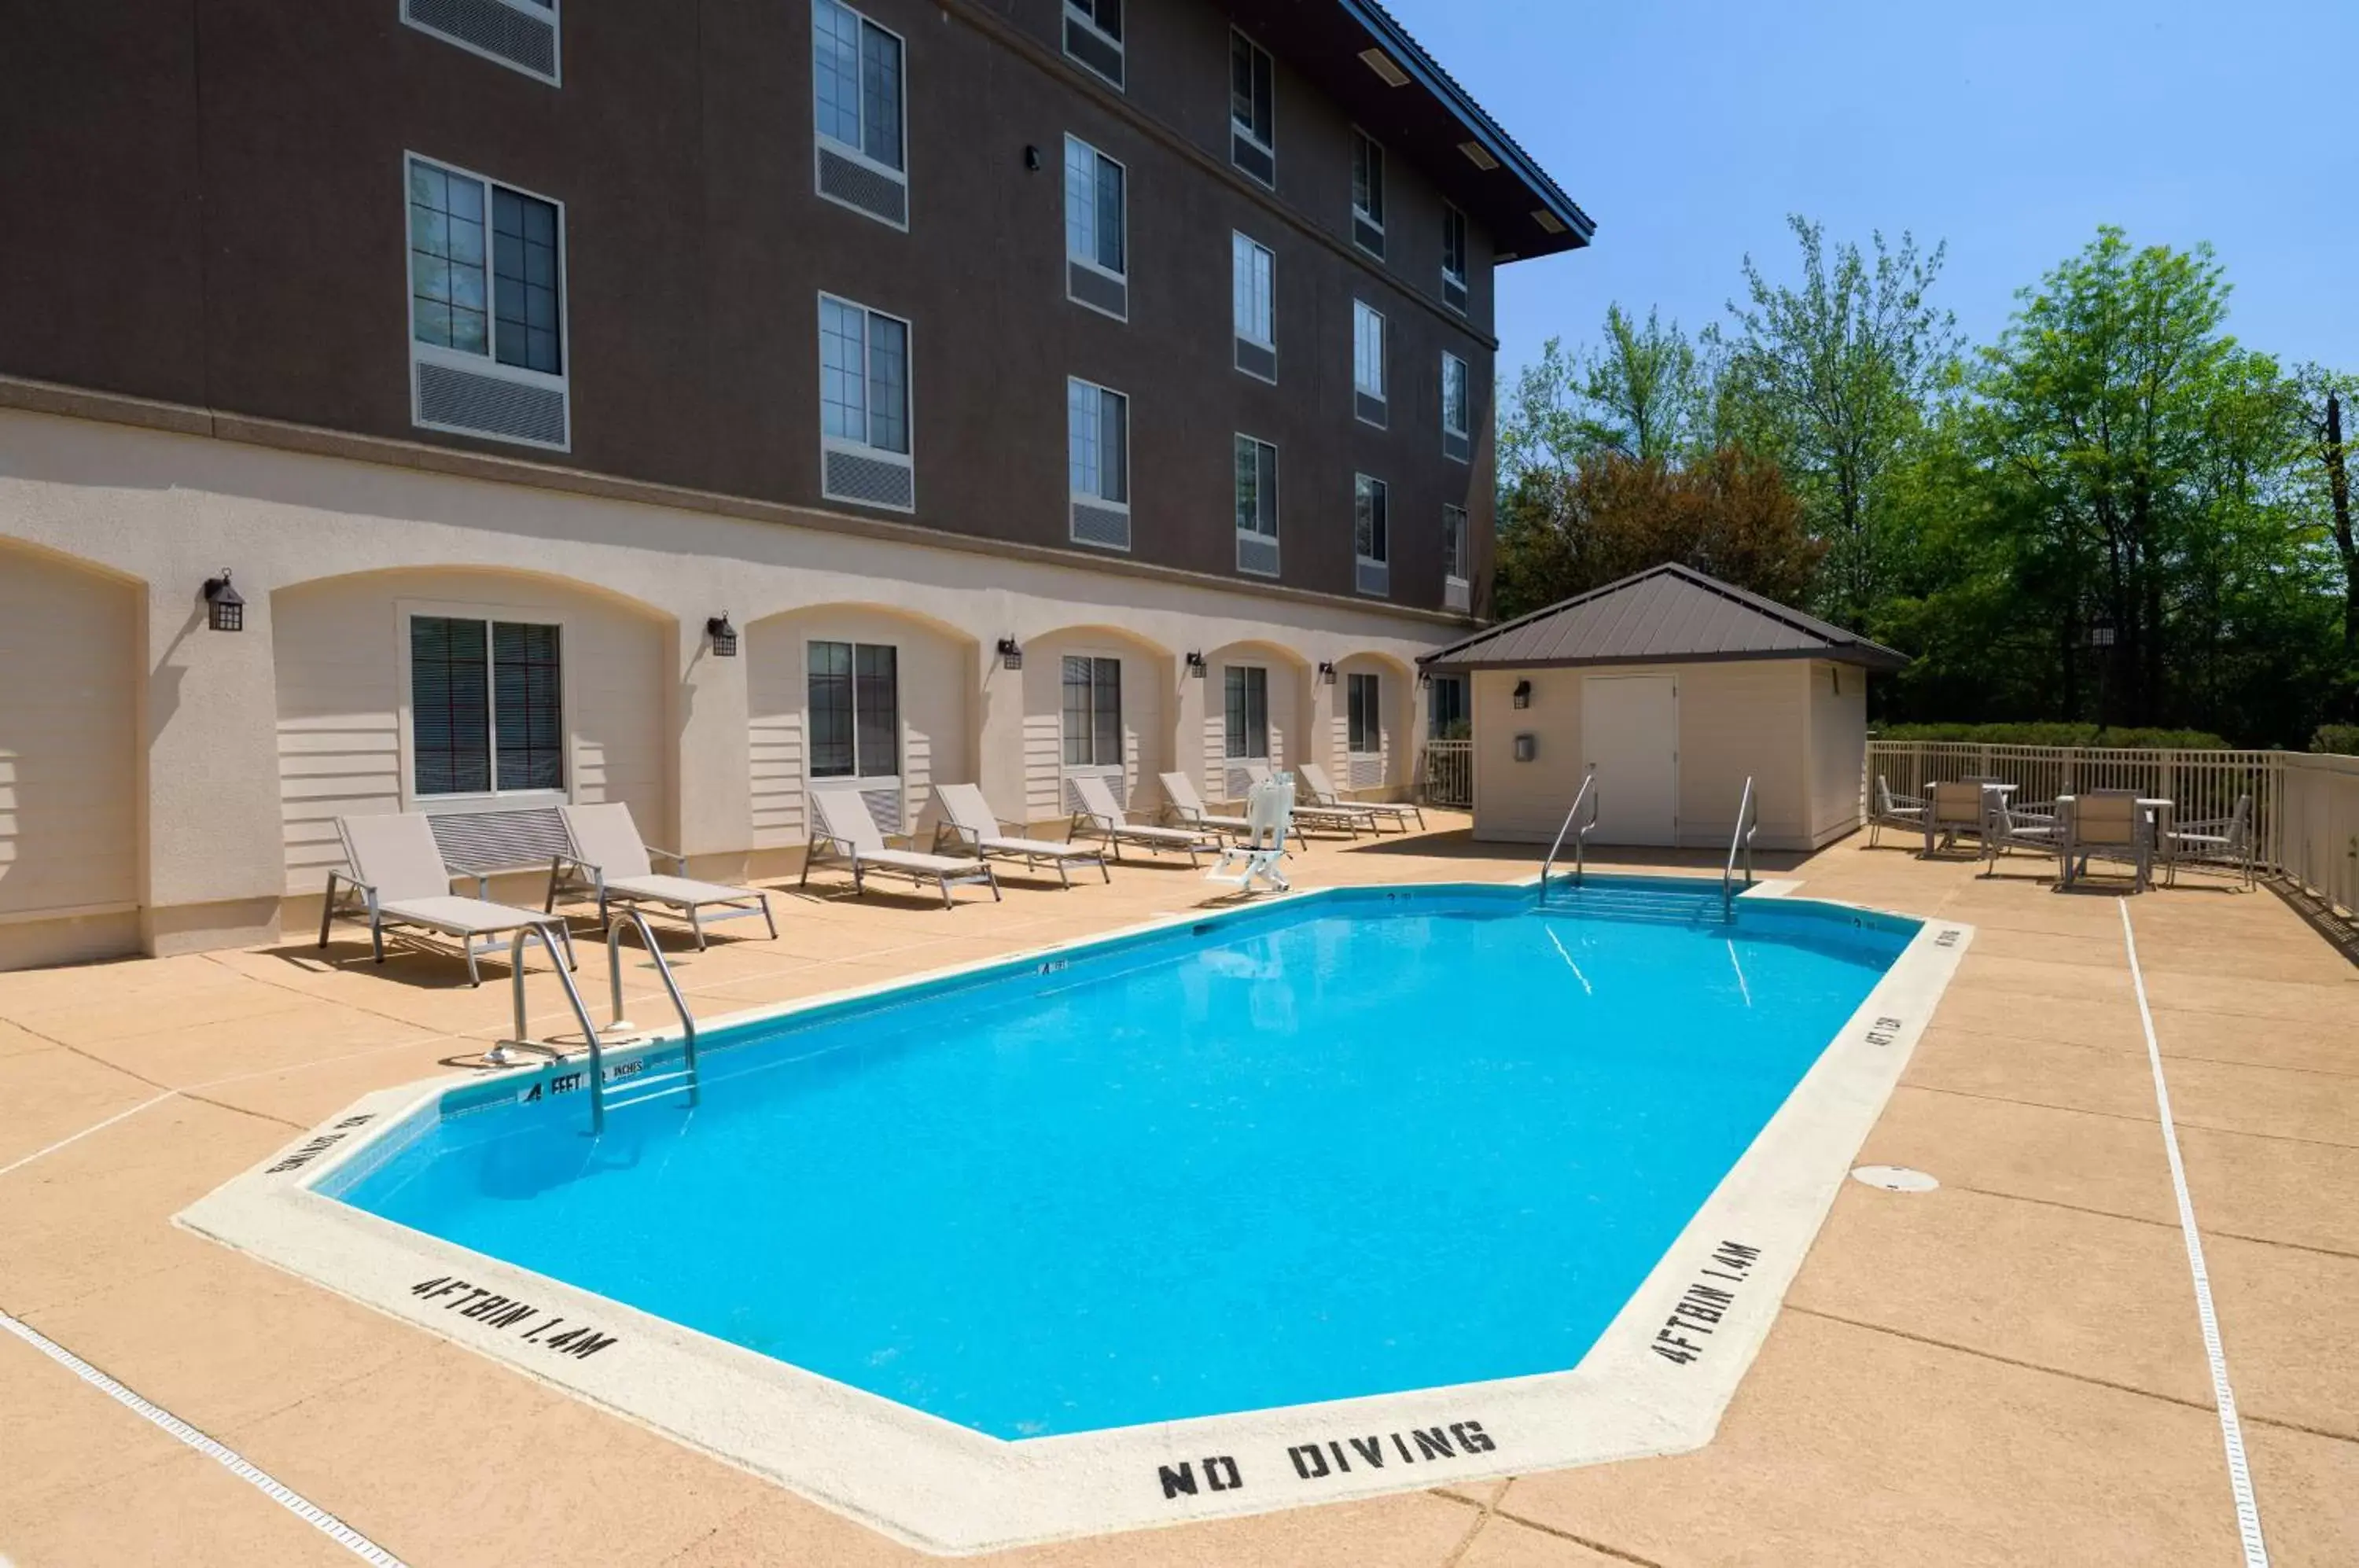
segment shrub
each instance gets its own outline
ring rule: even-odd
[[[1877,731],[1874,738],[1889,741],[1950,742],[1995,746],[2187,749],[2227,749],[2228,742],[2217,735],[2200,731],[2151,728],[2102,728],[2095,724],[2061,722],[1977,724],[1913,724],[1891,725]]]
[[[2359,724],[2329,724],[2321,725],[2311,739],[2310,748],[2310,752],[2359,756]]]

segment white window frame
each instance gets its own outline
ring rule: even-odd
[[[1266,350],[1275,358],[1276,256],[1273,248],[1263,245],[1245,232],[1232,230],[1232,275],[1233,333],[1238,339]],[[1238,267],[1241,262],[1249,266],[1255,255],[1267,259],[1266,335],[1257,337],[1245,331],[1235,320],[1235,308],[1239,285]],[[1275,377],[1261,377],[1249,371],[1240,372],[1275,385]],[[1239,246],[1245,247],[1248,254],[1240,256]]]
[[[901,324],[905,347],[903,421],[909,451],[904,452],[828,434],[823,410],[818,423],[821,456],[820,490],[823,497],[881,509],[914,511],[915,405],[915,336],[913,321],[826,289],[818,290],[813,338],[816,381],[823,405],[826,373],[823,324],[825,305],[830,302]],[[835,495],[826,489],[825,454],[832,451],[844,452],[909,469],[912,474],[912,503],[908,508],[894,508],[865,498]],[[864,419],[872,432],[875,414],[866,323],[864,319],[862,373]]]
[[[1345,671],[1344,676],[1346,697],[1346,755],[1349,758],[1365,760],[1380,758],[1384,751],[1383,690],[1381,674],[1371,671]],[[1353,744],[1354,738],[1351,733],[1351,711],[1359,682],[1370,682],[1370,696],[1362,705],[1364,716],[1361,727],[1364,733],[1359,738],[1364,740],[1372,734],[1376,743],[1373,748],[1364,748]]]
[[[1469,456],[1461,457],[1448,452],[1446,439],[1444,455],[1451,461],[1471,465],[1471,406],[1472,398],[1471,363],[1445,349],[1441,354],[1441,423],[1445,437],[1455,436],[1467,443]],[[1450,389],[1451,370],[1453,365],[1458,369],[1461,382],[1462,424],[1452,425]]]
[[[1363,472],[1355,472],[1353,478],[1353,551],[1355,563],[1389,567],[1389,549],[1390,530],[1388,482]],[[1358,522],[1358,497],[1362,485],[1372,486],[1371,497],[1381,497],[1383,517],[1380,544],[1383,554],[1370,555],[1361,552]]]
[[[1467,507],[1445,502],[1443,508],[1443,558],[1445,584],[1466,587],[1470,582],[1472,562],[1471,517]]]
[[[1108,34],[1093,16],[1078,9],[1074,0],[1064,0],[1062,9],[1065,22],[1079,24],[1112,49],[1124,60],[1124,73],[1126,81],[1126,39]],[[1106,77],[1085,60],[1066,49],[1065,58],[1091,71],[1092,75],[1119,92],[1126,92],[1125,82]]]
[[[429,815],[456,814],[570,803],[578,772],[579,748],[573,728],[575,682],[567,676],[578,646],[575,621],[566,611],[551,607],[473,602],[404,599],[395,600],[393,630],[398,686],[399,797],[403,809]],[[486,726],[493,789],[484,791],[424,794],[417,789],[410,622],[419,616],[486,622]],[[556,789],[500,790],[497,787],[496,677],[491,657],[489,624],[498,621],[558,627],[560,658],[559,712],[564,748],[563,785]]]
[[[1059,654],[1058,711],[1059,716],[1059,770],[1061,778],[1097,776],[1119,782],[1126,779],[1131,735],[1125,690],[1126,661],[1118,651],[1089,648],[1068,648]],[[1065,728],[1068,715],[1065,701],[1065,661],[1069,659],[1088,660],[1092,667],[1089,749],[1095,757],[1097,735],[1095,666],[1109,662],[1115,666],[1116,757],[1112,761],[1098,759],[1082,764],[1064,760],[1070,737]],[[1117,797],[1125,792],[1118,787]]]
[[[406,148],[401,165],[402,235],[408,302],[405,329],[409,342],[412,427],[557,451],[571,451],[570,376],[573,363],[569,336],[572,289],[567,214],[564,201],[508,181],[497,180],[448,160]],[[450,176],[472,179],[484,187],[484,205],[486,352],[481,354],[421,342],[417,335],[416,253],[411,232],[409,172],[413,164],[426,164]],[[492,189],[499,188],[553,207],[556,212],[558,264],[558,334],[562,371],[557,376],[501,363],[496,357],[498,331]],[[565,398],[566,440],[549,442],[426,419],[418,416],[418,366],[429,364],[557,393]]]
[[[867,154],[865,150],[817,129],[817,85],[815,47],[805,53],[810,71],[810,98],[806,112],[812,129],[814,143],[814,191],[821,199],[907,233],[909,225],[906,219],[897,223],[872,212],[832,195],[821,188],[819,155],[821,147],[908,189],[913,155],[908,125],[910,87],[909,51],[907,37],[843,0],[830,0],[867,26],[872,26],[895,39],[900,48],[899,130],[903,167],[897,169]],[[858,115],[864,126],[864,73],[860,85],[864,99],[863,111]],[[906,194],[903,212],[908,211]]]
[[[1440,274],[1445,308],[1463,316],[1468,314],[1472,303],[1469,278],[1467,224],[1463,211],[1446,201],[1443,206],[1444,241],[1441,251]],[[1459,270],[1452,273],[1450,264],[1449,228],[1454,220],[1461,251]],[[1451,284],[1458,289],[1462,302],[1453,304],[1450,302],[1449,294]]]
[[[1256,184],[1273,191],[1277,187],[1275,142],[1276,89],[1274,55],[1239,27],[1232,27],[1231,68],[1233,71],[1234,41],[1241,40],[1257,55],[1269,61],[1271,88],[1269,107],[1270,114],[1270,133],[1266,139],[1250,127],[1239,122],[1235,116],[1234,76],[1229,83],[1231,114],[1228,122],[1233,138],[1240,136],[1268,157],[1273,171],[1267,182],[1234,162],[1234,138],[1231,148],[1232,165]]]
[[[562,87],[562,60],[563,32],[560,0],[547,0],[547,4],[537,4],[532,0],[495,0],[498,4],[537,21],[546,20],[553,35],[553,71],[546,76],[515,60],[483,49],[464,39],[414,18],[407,3],[400,5],[400,22],[444,43],[554,87]]]
[[[1223,761],[1268,761],[1271,757],[1270,680],[1268,667],[1256,664],[1229,663],[1223,666]],[[1259,673],[1262,694],[1262,722],[1259,731],[1260,751],[1232,752],[1228,749],[1226,689],[1231,671],[1245,672],[1248,677],[1243,683],[1249,699],[1252,673]],[[1251,733],[1251,702],[1245,703],[1246,727],[1245,744],[1250,746],[1255,737]]]
[[[1233,476],[1238,444],[1250,441],[1259,449],[1266,449],[1269,454],[1268,478],[1270,494],[1263,496],[1257,451],[1256,496],[1257,513],[1266,513],[1269,526],[1267,532],[1237,525],[1234,530],[1238,540],[1266,541],[1282,550],[1280,506],[1284,487],[1279,476],[1278,444],[1243,431],[1237,431],[1233,441]],[[1274,570],[1267,573],[1248,573],[1274,577],[1280,574]]]
[[[899,679],[904,664],[905,647],[897,641],[869,639],[852,635],[828,635],[808,630],[802,639],[802,685],[800,713],[802,723],[802,771],[805,788],[850,789],[861,794],[902,789],[904,775],[899,767],[906,761],[910,732],[901,699]],[[819,775],[812,771],[815,750],[810,701],[811,646],[819,642],[842,643],[853,648],[851,702],[853,773]],[[895,772],[882,776],[860,773],[858,693],[858,651],[863,647],[894,649]],[[806,820],[816,826],[816,813],[810,811]]]
[[[1362,206],[1354,190],[1351,201],[1351,213],[1354,221],[1353,245],[1363,253],[1381,261],[1385,258],[1386,239],[1386,222],[1380,212],[1386,203],[1385,177],[1386,152],[1383,145],[1358,125],[1351,127],[1354,163],[1364,144],[1373,155],[1373,178],[1371,188],[1379,211],[1373,214]],[[1364,222],[1375,231],[1380,242],[1374,250],[1359,243],[1355,225]]]
[[[1353,385],[1355,393],[1388,406],[1386,369],[1388,324],[1384,314],[1367,302],[1355,298],[1353,301]],[[1369,367],[1363,355],[1365,324],[1374,321],[1375,340],[1373,358],[1374,385],[1370,386],[1364,377]]]
[[[1079,265],[1101,276],[1127,286],[1127,264],[1131,253],[1127,227],[1131,182],[1128,166],[1080,137],[1068,132],[1064,138],[1065,156],[1063,201],[1060,204],[1060,215],[1065,234],[1065,253],[1068,263]],[[1107,268],[1093,256],[1075,254],[1070,211],[1074,157],[1077,150],[1120,171],[1122,187],[1120,246],[1124,265],[1121,270]],[[1127,319],[1072,294],[1069,277],[1066,296],[1075,303],[1120,321]],[[1092,164],[1093,214],[1096,197],[1095,165]]]
[[[1065,461],[1068,475],[1069,503],[1077,503],[1128,514],[1131,508],[1131,443],[1132,405],[1130,394],[1082,377],[1069,376],[1067,402],[1068,435]],[[1072,389],[1084,387],[1102,397],[1110,395],[1121,400],[1123,414],[1122,487],[1125,498],[1117,501],[1071,488]],[[1097,437],[1100,473],[1105,472],[1103,430],[1101,424]],[[1102,400],[1093,406],[1102,412],[1103,405]]]

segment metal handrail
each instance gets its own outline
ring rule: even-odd
[[[635,908],[625,908],[612,917],[607,933],[612,1018],[606,1032],[622,1034],[636,1028],[625,1016],[620,956],[620,940],[626,928],[635,928],[652,960],[682,1025],[687,1102],[693,1108],[700,1099],[695,1022],[645,915]],[[594,1034],[592,1048],[592,1099],[593,1133],[602,1131],[604,1115],[603,1080],[599,1048]]]
[[[495,1063],[505,1063],[505,1049],[511,1045],[562,1058],[563,1052],[551,1046],[529,1039],[526,996],[526,970],[522,957],[527,936],[539,937],[590,1047],[594,1068],[599,1034],[546,925],[537,923],[517,928],[509,945],[513,1005],[513,1038],[496,1042],[489,1057]]]
[[[1724,913],[1733,916],[1734,883],[1734,869],[1741,847],[1745,865],[1745,886],[1749,888],[1754,885],[1753,842],[1758,824],[1753,776],[1748,776],[1745,783],[1735,828],[1723,870],[1723,887]]]
[[[1593,792],[1596,772],[1593,768],[1586,774],[1582,784],[1543,863],[1540,886],[1544,894],[1554,862],[1585,800],[1591,804],[1590,820],[1574,834],[1576,866],[1573,879],[1576,886],[1582,883],[1585,870],[1585,844],[1587,837],[1597,822],[1597,799]]]

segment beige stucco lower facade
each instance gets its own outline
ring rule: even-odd
[[[1474,835],[1481,840],[1547,844],[1558,833],[1595,757],[1596,738],[1585,729],[1584,697],[1593,681],[1653,677],[1672,684],[1672,805],[1669,844],[1688,846],[1726,845],[1735,826],[1745,779],[1754,780],[1760,849],[1805,850],[1819,847],[1859,826],[1859,761],[1865,741],[1865,672],[1855,667],[1808,658],[1478,670],[1472,678]],[[1517,760],[1517,736],[1528,736],[1529,760]],[[1516,690],[1527,683],[1525,707],[1516,707]]]
[[[833,527],[830,518],[763,520],[76,418],[0,409],[0,968],[140,950],[161,953],[266,941],[315,920],[327,871],[340,864],[337,815],[511,804],[418,795],[407,626],[418,615],[522,621],[560,628],[564,799],[627,801],[648,840],[684,852],[700,874],[734,877],[792,870],[806,835],[808,650],[816,640],[893,648],[899,683],[893,771],[858,779],[881,818],[926,836],[933,783],[977,780],[1006,819],[1060,822],[1068,810],[1060,671],[1067,655],[1119,662],[1122,755],[1093,759],[1146,816],[1161,807],[1158,772],[1187,771],[1210,800],[1234,798],[1222,699],[1230,667],[1262,670],[1270,762],[1316,760],[1372,794],[1408,786],[1423,723],[1414,659],[1463,627],[1399,610],[1014,554],[1001,556]],[[1348,672],[1376,674],[1384,716],[1375,745],[1351,751],[1343,709]],[[210,630],[200,585],[226,567],[246,602],[242,632]],[[724,613],[740,634],[736,657],[717,658],[705,624]],[[1005,667],[1003,638],[1022,649],[1022,668]]]

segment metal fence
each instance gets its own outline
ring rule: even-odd
[[[1424,803],[1466,810],[1472,809],[1473,744],[1472,740],[1430,740],[1425,744],[1419,766],[1419,794]]]
[[[2092,789],[2128,789],[2173,801],[2175,820],[2182,823],[2227,818],[2244,795],[2253,798],[2257,855],[2265,868],[2281,874],[2348,917],[2359,917],[2359,758],[2279,751],[2055,747],[1962,743],[1870,741],[1861,780],[1863,811],[1873,811],[1878,778],[1896,794],[1923,796],[1934,781],[1985,777],[2018,786],[2017,800],[2027,805]]]

